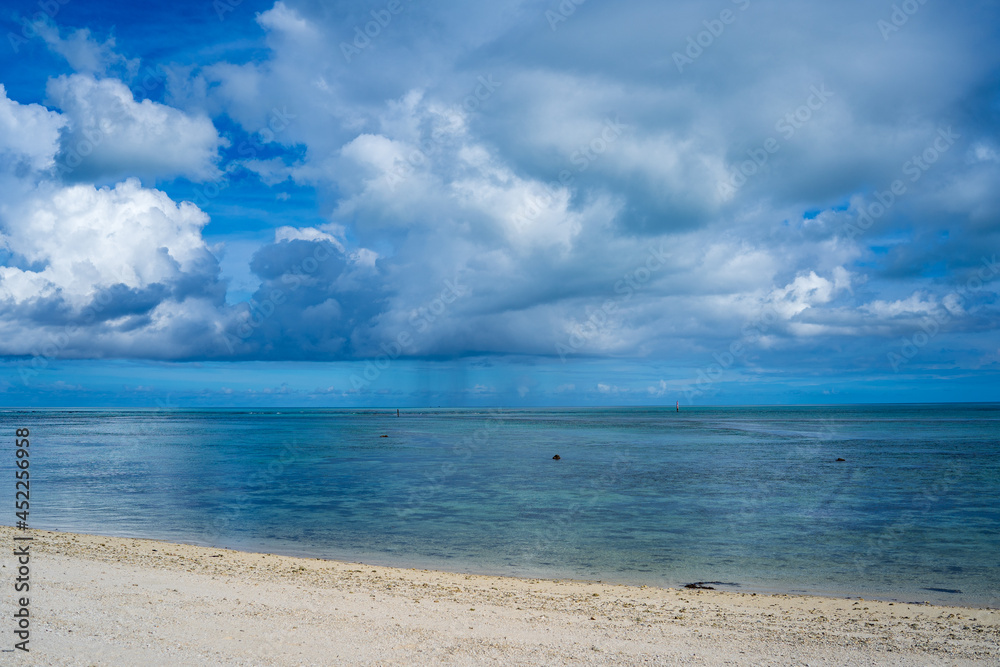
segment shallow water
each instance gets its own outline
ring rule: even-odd
[[[919,405],[649,409],[426,410],[402,412],[313,410],[309,411],[0,410],[3,429],[31,428],[32,527],[158,539],[413,567],[675,586],[696,581],[728,582],[721,589],[819,593],[1000,607],[1000,405]],[[13,480],[13,448],[0,459],[0,475]],[[13,522],[13,482],[0,498],[10,508],[8,526]]]

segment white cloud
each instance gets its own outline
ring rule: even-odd
[[[326,225],[274,229],[274,243],[261,245],[262,233],[231,251],[226,268],[243,295],[261,286],[260,298],[299,280],[285,307],[254,331],[246,353],[362,355],[414,326],[453,280],[466,287],[414,340],[405,354],[554,353],[555,344],[587,328],[579,353],[674,357],[732,339],[765,308],[774,307],[782,321],[752,338],[762,346],[835,345],[863,330],[884,335],[941,300],[924,272],[926,256],[942,256],[940,229],[958,233],[974,223],[985,232],[966,241],[966,253],[988,245],[996,227],[996,147],[991,126],[977,126],[963,110],[979,104],[995,59],[973,52],[968,13],[960,9],[906,30],[929,49],[913,51],[843,28],[864,23],[871,11],[861,1],[794,14],[794,30],[772,33],[768,27],[784,6],[760,6],[681,77],[668,57],[704,19],[697,2],[636,2],[627,9],[588,5],[555,34],[530,3],[410,5],[358,56],[346,63],[338,45],[371,18],[369,10],[344,4],[333,9],[286,0],[255,16],[269,52],[242,61],[205,56],[199,64],[171,67],[166,98],[186,110],[136,100],[106,71],[122,65],[111,40],[99,44],[89,33],[48,33],[47,43],[84,73],[52,80],[49,93],[64,115],[0,99],[0,146],[25,169],[50,168],[57,147],[69,181],[107,183],[126,176],[213,178],[221,139],[207,116],[226,115],[268,145],[261,156],[241,153],[226,169],[242,166],[268,187],[287,181],[316,188]],[[3,280],[9,299],[25,305],[33,295],[82,302],[117,279],[135,291],[201,274],[178,259],[188,242],[199,248],[200,226],[160,199],[165,235],[122,229],[122,258],[90,216],[70,210],[70,200],[105,206],[114,226],[123,210],[157,195],[137,188],[111,202],[113,190],[71,190],[52,185],[24,206],[34,233],[73,237],[81,252],[48,238],[32,243],[8,229],[7,242],[18,255]],[[844,236],[844,226],[900,173],[902,161],[924,150],[942,122],[955,122],[965,145],[945,155],[860,240]],[[771,136],[781,147],[723,202],[717,185],[759,152]],[[650,245],[667,250],[661,266],[626,291],[621,281],[638,279]],[[811,118],[788,137],[775,122],[802,108]],[[819,109],[802,107],[814,85],[827,85],[834,96]],[[337,250],[312,273],[300,272],[314,251],[326,256],[329,243]],[[670,387],[647,380],[633,391],[660,396]],[[137,249],[138,242],[166,247],[177,268],[156,252]],[[610,300],[616,309],[590,328],[594,311]],[[196,321],[221,317],[201,300]],[[270,126],[276,108],[291,120],[276,131]],[[897,300],[921,283],[923,297]],[[807,47],[797,42],[802,34],[817,36]],[[904,255],[923,242],[932,250]]]
[[[296,228],[287,226],[278,228],[275,232],[274,242],[298,240],[311,241],[326,241],[334,245],[342,252],[344,251],[344,245],[342,239],[343,233],[342,229],[332,225],[328,225],[323,228],[315,228],[311,227],[301,228]]]
[[[768,300],[778,313],[788,320],[810,308],[829,303],[838,291],[850,285],[849,279],[844,272],[838,273],[832,281],[817,275],[813,270],[808,273],[797,276],[793,282],[772,292]]]
[[[652,396],[657,397],[661,397],[665,395],[669,387],[666,381],[661,379],[657,385],[647,387],[647,392]]]
[[[294,10],[290,8],[283,2],[279,0],[270,10],[256,14],[257,21],[263,28],[292,35],[296,38],[312,37],[316,35],[315,30]]]
[[[906,316],[927,315],[940,309],[936,299],[925,293],[915,291],[910,297],[904,300],[887,301],[881,300],[876,300],[862,306],[863,310],[881,319],[891,319]]]
[[[47,90],[52,103],[63,111],[68,123],[58,160],[63,172],[75,180],[91,179],[106,182],[132,176],[154,179],[166,179],[183,176],[196,181],[217,178],[218,148],[226,143],[207,116],[195,116],[149,100],[135,101],[131,92],[120,80],[100,79],[88,75],[76,74],[50,79]]]
[[[81,185],[46,191],[20,205],[4,220],[6,231],[2,238],[4,245],[24,258],[27,265],[44,267],[39,270],[4,266],[0,286],[0,298],[20,303],[33,299],[61,297],[77,308],[87,304],[98,290],[120,284],[130,288],[145,288],[155,283],[172,286],[188,274],[211,279],[215,260],[201,237],[201,229],[208,221],[208,216],[191,203],[176,204],[163,192],[142,188],[137,180],[131,179],[112,188]]]
[[[200,235],[209,218],[191,203],[175,204],[164,192],[142,188],[133,178],[112,188],[87,185],[61,186],[46,183],[19,201],[9,202],[0,216],[0,244],[12,257],[0,270],[0,355],[42,354],[49,356],[177,358],[226,354],[227,346],[223,333],[233,314],[224,307],[224,286],[219,281],[219,265]]]
[[[138,60],[130,62],[114,51],[116,45],[114,37],[110,37],[101,44],[92,38],[90,29],[85,28],[74,31],[66,38],[61,38],[59,27],[43,22],[35,23],[35,28],[51,50],[64,57],[75,71],[99,75],[104,74],[113,66],[123,66],[134,71],[138,66]]]
[[[10,168],[24,161],[32,170],[44,170],[54,165],[54,159],[58,148],[59,134],[66,122],[59,114],[36,104],[23,105],[8,98],[5,87],[0,83],[0,159],[3,163],[2,167]]]

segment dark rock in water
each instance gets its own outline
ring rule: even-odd
[[[695,583],[687,584],[683,587],[687,589],[710,590],[715,590],[714,586],[709,586],[704,582],[697,582]]]
[[[557,454],[552,457],[553,460],[559,460],[561,459],[560,455]]]
[[[386,435],[381,435],[378,437],[383,438],[387,438],[390,436]]]
[[[843,458],[837,458],[836,461],[839,462],[844,462],[847,460]]]

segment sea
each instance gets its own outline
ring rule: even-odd
[[[112,410],[92,409],[0,410],[0,425],[12,444],[0,455],[0,524],[14,525],[14,429],[30,430],[30,527],[41,529],[148,538],[253,551],[446,571],[677,587],[697,583],[721,590],[798,593],[1000,608],[1000,404],[622,408],[470,409],[338,409]]]

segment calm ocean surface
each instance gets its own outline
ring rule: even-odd
[[[411,567],[673,586],[691,582],[725,582],[719,589],[819,593],[1000,607],[1000,405],[954,405],[647,409],[404,410],[401,417],[384,410],[1,410],[0,421],[12,440],[15,428],[31,428],[31,526],[41,528],[155,539]],[[0,459],[2,513],[0,523],[13,524],[13,447]]]

